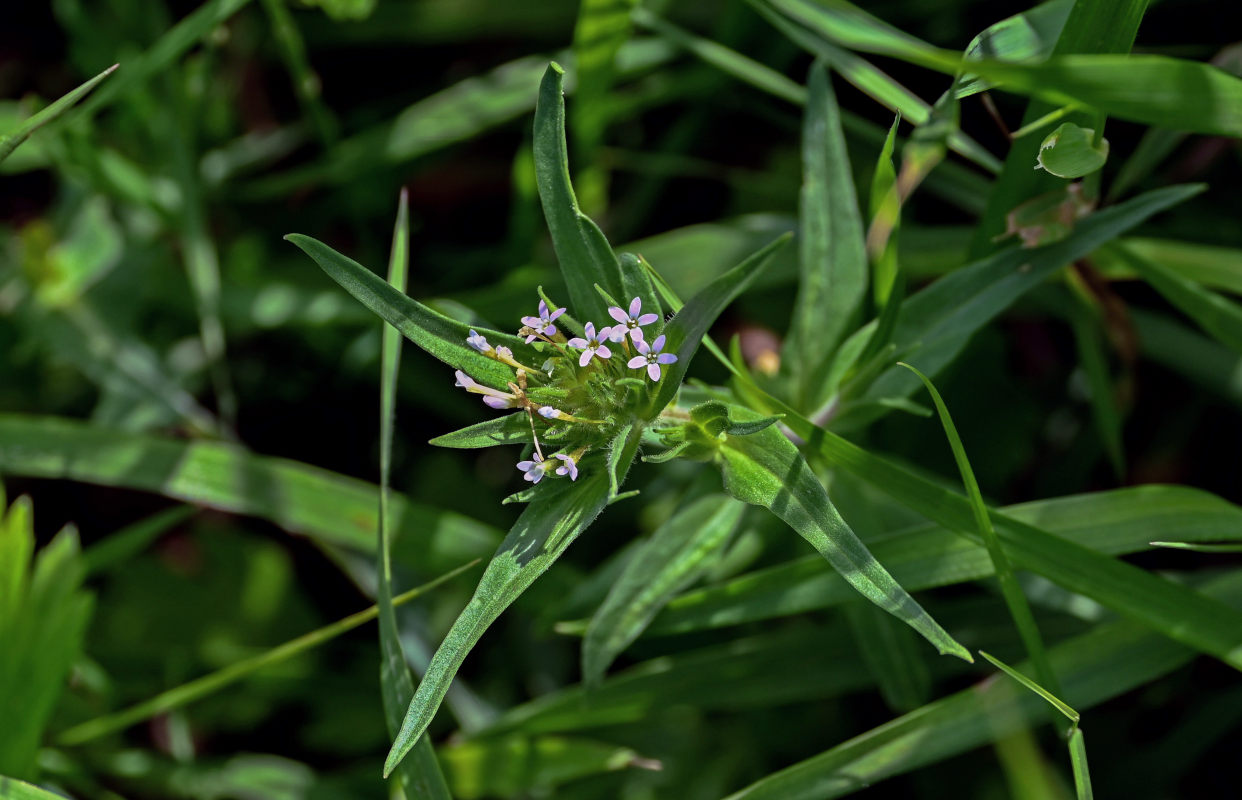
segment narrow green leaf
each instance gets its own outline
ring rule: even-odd
[[[1098,315],[1079,298],[1068,310],[1080,364],[1087,378],[1094,420],[1115,476],[1120,480],[1124,478],[1125,470],[1122,435],[1123,420],[1117,403],[1099,326]]]
[[[709,564],[709,560],[723,545],[738,523],[744,508],[743,504],[720,495],[714,494],[703,497],[680,510],[654,532],[634,553],[590,622],[582,647],[582,680],[589,686],[596,685],[617,655],[639,637],[650,621],[672,596],[699,578]]]
[[[1149,543],[1154,547],[1213,553],[1219,553],[1242,552],[1242,543],[1216,544],[1181,542],[1153,541]]]
[[[905,301],[892,338],[902,358],[932,377],[953,360],[974,333],[1051,274],[1154,215],[1203,191],[1201,186],[1193,185],[1156,190],[1096,213],[1081,221],[1067,238],[1034,250],[1012,248],[959,269]],[[866,401],[909,396],[919,384],[918,379],[894,365],[885,371],[861,396]],[[863,327],[854,337],[871,337],[875,322]]]
[[[59,735],[58,742],[64,746],[76,746],[194,702],[218,691],[266,667],[289,659],[356,628],[378,616],[378,606],[372,606],[367,609],[282,644],[263,653],[234,663],[224,668],[159,694],[134,706],[75,725]],[[393,605],[401,605],[432,590],[477,564],[477,559],[392,599]]]
[[[0,135],[0,162],[4,161],[12,152],[36,131],[59,118],[117,69],[120,64],[115,64],[66,94],[42,110],[22,122],[15,131]]]
[[[867,286],[868,268],[863,228],[838,108],[825,66],[817,61],[808,75],[809,94],[802,135],[803,177],[799,209],[800,281],[783,362],[793,366],[803,409],[814,410],[825,400],[826,378],[832,356],[845,333],[854,327]]]
[[[376,559],[378,628],[381,659],[379,672],[384,713],[389,735],[395,735],[400,726],[405,708],[414,694],[414,685],[402,647],[393,603],[391,551],[392,523],[390,511],[390,483],[397,380],[400,365],[401,335],[394,327],[383,323],[381,346],[380,429],[380,477]],[[402,790],[407,797],[434,800],[451,800],[447,785],[430,742],[425,738],[416,746],[414,756],[404,761],[398,771]],[[409,222],[407,191],[401,190],[390,255],[388,281],[396,291],[404,293],[408,275]]]
[[[64,800],[64,796],[14,778],[0,775],[0,800]]]
[[[988,551],[999,586],[1014,624],[1041,681],[1053,691],[1059,691],[1059,683],[1049,664],[1040,632],[1029,605],[994,529],[985,503],[962,442],[943,399],[932,382],[918,370],[900,361],[898,365],[907,368],[917,376],[929,392],[938,414],[964,484],[979,535]]]
[[[1083,730],[1077,727],[1072,733],[1069,740],[1069,746],[1076,793],[1078,800],[1093,800],[1093,792],[1088,765]]]
[[[857,601],[845,603],[842,609],[854,640],[865,663],[874,675],[885,702],[890,708],[899,712],[909,711],[924,704],[931,693],[931,677],[915,633],[908,627],[870,603]]]
[[[1092,264],[1112,279],[1135,279],[1138,275],[1119,254],[1119,250],[1126,250],[1149,262],[1155,262],[1186,279],[1210,288],[1223,290],[1235,294],[1242,294],[1242,249],[1209,245],[1193,242],[1141,237],[1126,237],[1092,255]]]
[[[1102,168],[1107,160],[1109,152],[1109,142],[1101,137],[1097,143],[1094,129],[1080,127],[1070,121],[1061,125],[1042,140],[1037,157],[1038,166],[1056,177],[1067,179],[1081,178]]]
[[[87,548],[83,554],[83,563],[88,575],[106,572],[127,561],[141,552],[163,534],[190,518],[197,510],[190,505],[178,505],[152,515],[111,534]]]
[[[773,427],[750,436],[725,438],[719,450],[726,492],[745,502],[766,507],[796,530],[864,597],[912,627],[944,654],[950,654],[971,661],[970,653],[959,644],[900,586],[862,543],[835,509],[824,488],[796,448],[783,433]],[[739,408],[731,412],[741,419],[760,416]]]
[[[376,540],[378,490],[374,485],[291,460],[257,456],[236,445],[135,434],[62,418],[0,414],[0,474],[72,480],[144,491],[202,506],[264,519],[291,532],[307,535],[322,542],[372,553]],[[410,502],[399,496],[393,498],[392,511],[398,558],[431,571],[443,571],[494,548],[499,536],[493,528],[461,515]]]
[[[1193,319],[1209,334],[1236,352],[1242,353],[1242,306],[1216,293],[1212,292],[1160,265],[1142,258],[1130,249],[1118,249],[1122,256],[1139,275],[1153,286],[1168,300]]]
[[[791,234],[785,234],[753,254],[705,287],[681,308],[665,328],[667,342],[663,351],[676,353],[678,360],[667,367],[649,411],[652,417],[673,401],[691,361],[701,341],[718,316],[749,284],[791,238]]]
[[[1080,722],[1079,713],[1046,689],[1019,671],[1008,665],[986,652],[979,651],[980,655],[986,660],[1036,694],[1041,697],[1073,723],[1075,730]]]
[[[1143,355],[1220,397],[1242,407],[1242,356],[1214,340],[1163,315],[1155,314],[1132,308],[1130,314],[1138,333]]]
[[[602,741],[569,737],[510,735],[456,742],[440,750],[456,800],[480,800],[484,798],[549,795],[568,782],[638,766],[658,770],[660,763],[641,758],[633,749]]]
[[[729,796],[728,800],[823,800],[856,792],[860,787],[960,754],[1011,732],[1044,711],[1045,701],[1007,681],[985,681],[874,728],[826,751],[766,777]],[[1103,625],[1054,647],[1050,653],[1056,673],[1062,676],[1067,695],[1078,709],[1086,709],[1150,682],[1190,662],[1194,652],[1127,620]],[[1235,606],[1242,603],[1242,573],[1234,572],[1205,586],[1205,594]]]
[[[565,129],[564,72],[560,65],[553,62],[548,67],[541,82],[535,112],[533,145],[538,189],[554,248],[568,290],[571,306],[580,319],[607,319],[607,307],[593,287],[598,283],[613,297],[632,297],[623,285],[620,263],[600,228],[580,210],[571,182]]]
[[[499,444],[529,444],[532,440],[532,432],[528,416],[524,411],[500,417],[492,418],[456,431],[433,438],[428,443],[443,447],[468,449],[489,447]]]
[[[299,234],[289,234],[285,238],[306,252],[332,278],[367,307],[428,353],[451,366],[462,370],[479,382],[502,390],[514,377],[514,371],[497,360],[489,358],[466,344],[471,327],[438,313],[398,291],[368,269],[315,239]],[[493,347],[501,345],[509,347],[521,363],[532,364],[540,357],[519,337],[494,331],[479,330]]]
[[[1213,541],[1242,535],[1242,510],[1208,493],[1183,487],[1150,485],[1018,504],[998,509],[1001,514],[1109,555],[1127,555],[1157,544],[1151,541],[1174,531],[1188,542]],[[689,592],[674,599],[647,629],[653,634],[666,635],[751,622],[837,606],[851,601],[857,596],[840,575],[823,570],[820,558],[811,556],[738,576],[720,584]],[[994,567],[985,547],[968,541],[940,526],[928,524],[878,535],[868,543],[872,552],[909,592],[993,577]]]
[[[536,497],[522,513],[488,565],[470,602],[462,612],[437,650],[411,702],[404,721],[385,762],[384,775],[390,775],[429,726],[453,678],[468,654],[490,624],[555,561],[607,505],[615,490],[610,484],[620,482],[634,459],[642,435],[639,427],[627,426],[610,448],[608,460],[616,469],[601,469],[598,461],[583,468],[583,473],[571,490],[556,493],[549,497]]]
[[[1049,0],[1026,11],[995,23],[976,36],[967,47],[964,54],[965,60],[991,59],[1012,62],[1030,62],[1042,60],[1050,56],[1076,0]],[[954,88],[955,95],[960,99],[988,90],[992,84],[974,75],[967,74],[958,78]]]

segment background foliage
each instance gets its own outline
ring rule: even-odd
[[[351,797],[820,798],[861,790],[904,797],[1072,797],[1088,740],[1092,786],[1106,796],[1225,796],[1239,783],[1233,752],[1240,726],[1242,481],[1242,227],[1237,222],[1242,58],[1210,1],[1054,0],[1031,9],[961,0],[875,2],[864,13],[840,0],[460,2],[54,0],[0,13],[0,529],[0,799],[47,796],[28,781],[74,797],[301,798]],[[411,693],[519,510],[499,502],[519,487],[516,448],[442,449],[425,442],[486,418],[432,356],[401,341],[282,236],[304,233],[382,274],[429,309],[403,332],[435,353],[430,323],[515,330],[542,288],[563,302],[597,303],[582,263],[612,263],[546,169],[561,124],[578,205],[619,251],[638,253],[664,278],[668,311],[789,230],[796,234],[710,327],[725,363],[699,347],[683,406],[717,391],[786,426],[728,438],[721,456],[733,488],[762,484],[752,468],[796,438],[813,471],[769,488],[828,497],[874,555],[959,643],[1010,664],[1068,707],[1058,710],[986,661],[941,658],[909,629],[866,602],[752,493],[749,507],[724,496],[719,472],[687,460],[635,465],[624,488],[640,494],[610,507],[499,619],[469,656],[428,733],[386,789],[379,771]],[[531,132],[541,84],[552,59],[565,65],[566,110]],[[584,248],[570,257],[547,233],[576,227]],[[704,424],[746,425],[748,411],[731,411]],[[931,376],[935,401],[902,357]]]

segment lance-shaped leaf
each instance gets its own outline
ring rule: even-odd
[[[864,597],[910,625],[944,654],[952,654],[971,662],[969,652],[952,638],[892,577],[874,557],[836,510],[823,486],[792,442],[776,428],[767,428],[749,436],[740,437],[726,436],[719,449],[721,467],[726,490],[735,497],[749,503],[766,507],[796,530]],[[740,419],[760,416],[739,407],[731,414]]]
[[[431,439],[429,443],[437,446],[464,449],[484,448],[500,444],[526,444],[532,441],[531,425],[526,412],[519,412],[491,419]]]
[[[441,314],[398,291],[367,268],[313,238],[299,234],[290,234],[284,237],[311,256],[326,273],[366,306],[421,348],[450,366],[463,370],[476,380],[496,388],[504,388],[514,377],[513,370],[501,363],[482,354],[465,343],[471,327]],[[519,337],[488,330],[480,330],[491,345],[509,347],[521,362],[529,364],[542,359]]]
[[[400,363],[401,335],[393,326],[383,325],[381,344],[380,437],[380,485],[376,564],[377,584],[376,601],[381,658],[379,670],[383,708],[389,735],[394,735],[401,724],[403,712],[414,692],[414,684],[402,647],[393,602],[391,552],[392,524],[390,504],[390,481],[397,381]],[[408,798],[431,800],[452,800],[430,740],[421,738],[412,757],[402,762],[398,772],[403,793]],[[388,282],[398,291],[404,293],[408,274],[408,247],[409,233],[407,192],[403,190],[400,195],[389,265]]]
[[[817,61],[810,71],[807,107],[803,127],[803,179],[800,198],[800,281],[784,363],[793,365],[803,408],[816,409],[823,398],[829,362],[842,337],[851,329],[866,290],[868,266],[864,234],[838,107],[824,63]]]
[[[18,779],[0,775],[0,800],[64,800],[64,795],[52,792]]]
[[[119,65],[115,64],[66,94],[45,108],[24,121],[16,130],[0,136],[0,162],[4,161],[13,151],[36,131],[59,118],[81,99],[117,69]]]
[[[616,255],[599,227],[579,209],[570,176],[565,127],[564,69],[553,61],[548,67],[542,80],[535,112],[533,145],[537,185],[554,248],[569,294],[572,306],[581,319],[607,319],[607,305],[594,288],[597,283],[610,295],[624,301],[636,296],[641,298],[645,307],[655,310],[659,305],[649,283],[644,287],[626,279]]]
[[[792,234],[785,234],[753,254],[705,287],[681,308],[665,329],[667,341],[663,352],[676,352],[677,361],[668,365],[649,411],[652,418],[673,400],[688,367],[701,341],[719,315],[746,287],[788,241]]]
[[[522,513],[488,565],[472,598],[455,622],[433,657],[411,702],[404,721],[385,762],[384,775],[389,775],[415,745],[430,724],[461,664],[490,624],[548,568],[598,515],[613,497],[611,471],[597,458],[582,467],[580,477],[571,490],[553,493],[550,497],[536,497]],[[641,440],[641,428],[628,424],[619,433],[609,449],[608,461],[617,465],[616,480],[623,479]]]
[[[993,59],[1012,62],[1030,62],[1042,60],[1051,54],[1074,4],[1074,0],[1050,0],[1024,12],[1007,18],[991,25],[972,40],[964,52],[965,60]],[[958,78],[954,91],[955,96],[960,99],[988,90],[992,84],[974,75],[967,74]]]
[[[732,532],[741,516],[744,505],[717,493],[701,498],[678,512],[662,525],[634,553],[588,626],[582,649],[583,681],[589,685],[595,685],[616,656],[639,637],[649,622],[671,597],[697,579],[708,566],[710,557],[715,554]]]

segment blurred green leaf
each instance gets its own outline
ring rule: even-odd
[[[1120,254],[1138,274],[1155,288],[1168,300],[1198,323],[1203,330],[1236,352],[1242,354],[1242,306],[1191,281],[1157,263],[1145,259],[1129,249],[1121,249]]]
[[[120,64],[115,64],[60,98],[45,108],[21,122],[16,129],[4,134],[0,134],[0,162],[4,161],[12,152],[35,132],[46,125],[58,119],[118,68]]]
[[[256,656],[240,660],[224,668],[159,694],[134,706],[80,723],[62,732],[57,739],[62,746],[75,746],[123,729],[154,716],[182,707],[212,694],[263,669],[282,662],[356,628],[378,616],[378,606],[372,607],[277,646]],[[477,559],[392,599],[395,605],[405,603],[434,589],[479,563]]]
[[[932,690],[932,679],[915,634],[910,628],[871,603],[855,601],[844,603],[842,610],[852,635],[865,662],[874,676],[885,702],[891,709],[901,712],[909,711],[926,703]]]
[[[632,462],[641,439],[641,429],[627,425],[609,449],[617,470],[593,469],[582,476],[569,490],[537,497],[527,506],[489,563],[470,602],[457,619],[436,652],[419,685],[385,763],[384,774],[390,774],[424,733],[431,722],[453,678],[468,654],[490,624],[554,562],[605,507],[615,492],[610,490],[610,482],[619,483]]]
[[[797,531],[865,598],[910,625],[943,654],[950,654],[971,661],[969,653],[946,632],[889,574],[839,515],[819,480],[812,472],[795,446],[777,428],[767,428],[755,434],[743,437],[727,436],[720,445],[719,454],[726,492],[745,502],[768,508]],[[736,415],[741,421],[759,415],[736,408]]]
[[[671,597],[699,578],[737,525],[745,506],[718,494],[711,494],[683,507],[637,548],[590,622],[582,646],[582,671],[584,684],[596,686],[616,656],[641,635],[646,626]]]
[[[637,765],[658,768],[658,763],[642,761],[633,749],[595,740],[552,736],[510,736],[458,742],[440,750],[456,800],[478,800],[482,798],[548,793],[568,782]]]
[[[17,779],[0,775],[0,800],[64,800],[64,796],[41,788]]]
[[[1028,10],[995,23],[976,36],[967,47],[964,54],[966,60],[990,59],[1023,63],[1041,60],[1050,56],[1076,0],[1049,0]],[[968,73],[959,77],[954,88],[955,95],[960,99],[985,91],[992,86],[989,82]]]
[[[313,539],[370,553],[375,548],[379,491],[374,485],[291,460],[257,456],[236,445],[132,434],[61,418],[0,414],[0,474],[72,480],[144,491],[210,508],[263,518],[291,532],[305,534]],[[412,502],[394,496],[392,511],[398,557],[429,571],[443,571],[494,548],[498,535],[493,528],[461,515]]]
[[[817,61],[808,75],[809,94],[802,134],[803,177],[799,205],[800,281],[789,334],[781,363],[791,365],[799,389],[800,407],[809,411],[819,408],[830,388],[826,382],[830,361],[842,338],[854,325],[867,289],[868,269],[863,228],[836,102],[825,66]]]
[[[1126,250],[1147,261],[1156,263],[1184,278],[1207,287],[1242,295],[1242,248],[1222,247],[1191,242],[1141,237],[1127,237],[1117,241],[1115,245],[1097,251],[1092,257],[1092,264],[1113,279],[1133,279],[1139,276],[1120,254],[1120,250]]]

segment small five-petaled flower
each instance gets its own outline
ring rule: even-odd
[[[585,337],[576,337],[568,341],[569,346],[583,350],[579,360],[579,367],[585,367],[593,356],[607,360],[611,355],[611,350],[606,346],[610,333],[610,328],[605,327],[596,332],[594,323],[588,322],[585,326]]]
[[[612,327],[611,340],[618,343],[628,335],[636,342],[643,340],[643,332],[640,326],[655,323],[660,317],[654,313],[640,314],[641,308],[641,301],[640,297],[634,297],[631,302],[628,311],[616,306],[612,306],[608,308],[609,315],[620,324]]]
[[[665,343],[665,335],[660,335],[649,345],[642,339],[635,340],[635,346],[640,355],[631,358],[627,364],[628,368],[637,369],[646,368],[649,378],[653,381],[659,381],[661,377],[661,365],[673,364],[679,358],[674,354],[661,352]]]
[[[558,329],[551,323],[565,312],[566,308],[560,308],[550,312],[545,301],[541,299],[538,307],[539,317],[525,316],[520,320],[535,332],[527,336],[526,343],[530,344],[540,335],[548,337],[556,335]]]

